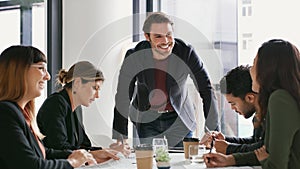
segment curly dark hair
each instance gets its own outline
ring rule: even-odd
[[[231,94],[235,97],[240,97],[243,101],[246,95],[246,94],[252,92],[252,80],[250,74],[250,66],[246,65],[241,65],[229,71],[220,81],[220,85],[221,93],[224,94]]]

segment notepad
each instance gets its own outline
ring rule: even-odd
[[[113,168],[124,169],[132,168],[136,167],[135,162],[135,157],[133,158],[126,158],[123,154],[119,153],[116,155],[120,158],[119,160],[115,160],[111,159],[99,164],[91,166],[84,166],[79,168],[75,168],[78,169],[109,169]]]

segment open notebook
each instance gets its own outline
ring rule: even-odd
[[[136,162],[135,157],[133,152],[127,159],[123,154],[119,153],[116,155],[120,158],[119,160],[115,160],[111,159],[107,161],[96,165],[90,166],[85,166],[75,169],[99,169],[97,168],[106,169],[123,169],[136,168]]]

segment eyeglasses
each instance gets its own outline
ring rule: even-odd
[[[47,72],[46,64],[32,64],[29,66],[37,68],[43,72],[45,75]]]
[[[93,89],[97,91],[100,91],[100,86],[96,85],[97,86],[92,86]]]

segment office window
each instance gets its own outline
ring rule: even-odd
[[[243,0],[242,3],[242,16],[246,17],[247,16],[252,16],[252,7],[251,0]]]
[[[242,10],[242,16],[246,16],[246,7],[243,7]]]
[[[32,45],[38,48],[47,56],[46,49],[46,23],[45,4],[43,3],[39,3],[32,6]],[[36,99],[36,105],[37,111],[42,104],[44,100],[47,96],[47,82],[44,91],[41,96]],[[54,76],[56,75],[52,75],[50,76]]]
[[[243,17],[247,17],[252,16],[252,6],[250,5],[245,5],[247,6],[243,6],[242,9],[242,15]]]
[[[242,3],[245,4],[251,4],[251,0],[243,0]]]
[[[45,7],[44,3],[40,3],[38,4],[37,4],[32,7],[32,45],[39,48],[40,49],[44,52],[46,52],[45,48],[47,47],[45,46],[46,40],[46,22]]]
[[[247,48],[247,40],[243,40],[243,44],[241,45],[244,47],[242,47],[245,51]]]
[[[252,16],[252,6],[248,6],[248,16]]]
[[[23,4],[29,1],[0,1],[0,22],[3,23],[0,27],[0,35],[1,39],[0,44],[0,52],[1,52],[8,47],[14,45],[18,45],[23,44],[28,45],[32,45],[36,47],[46,54],[45,44],[46,42],[46,32],[45,28],[46,22],[45,7],[44,2],[41,2],[41,0],[35,0],[40,3],[35,3],[22,9],[22,5],[29,5],[27,4]],[[44,100],[47,95],[47,91],[45,90],[40,97],[36,99],[36,108],[38,109]],[[21,27],[26,28],[21,30]]]
[[[0,50],[1,52],[6,48],[12,45],[13,44],[20,44],[20,10],[16,9],[11,9],[13,10],[0,10],[0,22],[2,23],[0,27],[0,38],[1,36],[0,45]]]

